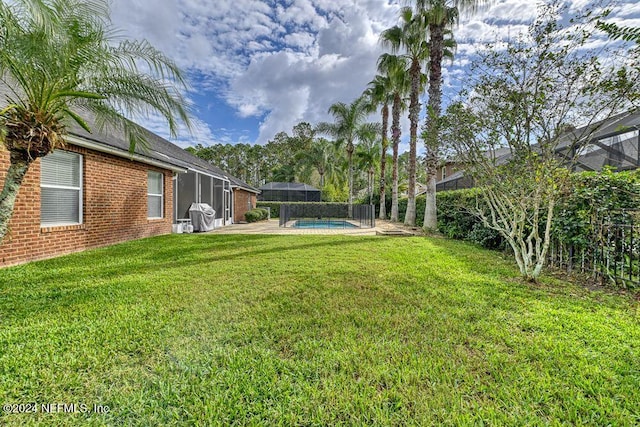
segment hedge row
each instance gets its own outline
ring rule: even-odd
[[[603,216],[620,209],[640,209],[640,170],[619,172],[606,169],[601,172],[583,172],[572,175],[570,189],[564,196],[557,207],[553,224],[553,236],[564,243],[579,246],[585,246],[589,244],[595,225]],[[482,200],[477,189],[437,192],[438,230],[449,238],[471,241],[492,249],[502,248],[506,245],[499,233],[483,226],[479,219],[469,213]],[[422,226],[424,214],[425,202],[424,196],[419,196],[416,203],[417,207],[416,221],[418,226]],[[400,199],[399,204],[399,218],[403,221],[406,211],[407,199]],[[390,199],[386,211],[390,213]]]
[[[270,208],[272,218],[279,218],[280,214],[280,206],[284,204],[295,206],[296,214],[294,216],[304,218],[313,218],[317,217],[328,218],[346,218],[348,214],[348,203],[317,202],[281,202],[259,201],[257,203],[257,207]]]
[[[584,172],[573,176],[573,185],[571,191],[567,193],[559,205],[554,221],[553,233],[556,238],[565,243],[580,247],[586,247],[592,242],[591,238],[598,222],[622,209],[640,209],[640,170],[620,172],[616,172],[606,169],[601,172]]]

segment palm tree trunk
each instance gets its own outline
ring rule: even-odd
[[[373,191],[375,176],[375,170],[373,166],[371,166],[368,172],[369,177],[369,204],[373,206],[373,199],[372,201],[373,195]],[[375,210],[374,212],[374,217],[375,215]]]
[[[348,217],[353,219],[353,166],[352,161],[354,149],[353,143],[350,140],[347,144],[348,168],[349,168],[348,175],[348,181],[349,179],[348,186]]]
[[[380,168],[380,200],[379,219],[386,219],[386,189],[385,182],[386,160],[388,141],[387,137],[388,131],[389,106],[386,101],[382,110],[382,144]]]
[[[0,194],[0,243],[7,233],[9,228],[9,222],[12,216],[14,209],[17,195],[31,162],[11,153],[10,165],[7,171],[2,191]]]
[[[426,172],[428,184],[423,228],[433,230],[437,229],[436,185],[435,186],[438,163],[439,135],[439,121],[441,113],[441,105],[442,91],[441,87],[442,77],[442,62],[444,47],[444,25],[436,25],[432,24],[429,26],[430,38],[429,83],[429,87],[428,91],[429,97],[425,126],[426,134],[425,140],[426,152]]]
[[[401,132],[400,125],[401,99],[400,95],[397,92],[394,96],[392,111],[392,147],[393,155],[392,159],[393,163],[392,168],[392,203],[390,220],[397,222],[399,217],[398,208],[398,155]]]
[[[419,114],[420,106],[419,102],[420,78],[420,63],[417,61],[413,61],[410,69],[411,81],[411,88],[409,114],[410,124],[410,135],[409,168],[408,199],[406,213],[404,223],[406,225],[415,226],[416,222],[415,190],[416,184],[417,130],[419,118]]]

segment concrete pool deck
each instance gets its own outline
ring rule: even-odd
[[[306,229],[301,229],[285,227],[279,227],[279,223],[278,219],[270,219],[270,220],[244,224],[235,224],[218,228],[208,233],[225,234],[268,234],[293,235],[297,234],[310,235],[341,235],[372,236],[378,234],[399,231],[408,231],[420,236],[422,232],[418,227],[414,228],[408,228],[401,224],[391,222],[382,220],[376,220],[376,226],[372,228]]]

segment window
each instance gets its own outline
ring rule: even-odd
[[[82,223],[82,156],[76,153],[61,150],[57,150],[41,159],[41,226],[73,225]]]
[[[163,174],[158,172],[148,171],[148,190],[147,194],[148,198],[148,218],[163,218],[163,179]]]
[[[441,167],[441,180],[444,180],[447,176],[446,169],[446,165]]]

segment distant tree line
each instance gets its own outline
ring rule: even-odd
[[[314,186],[322,190],[323,200],[348,202],[348,163],[347,152],[340,148],[340,144],[330,140],[321,135],[317,128],[306,122],[301,122],[293,127],[291,133],[281,132],[276,135],[264,145],[236,144],[215,144],[207,147],[199,144],[194,147],[187,147],[188,151],[253,186],[258,187],[268,182],[300,182]],[[375,187],[380,179],[380,142],[378,136],[375,132],[357,143],[353,147],[354,194],[357,199],[363,202],[369,202],[373,194],[379,194]],[[406,191],[406,187],[409,153],[398,155],[400,191]],[[388,181],[391,176],[391,157],[385,167],[390,170],[386,175]]]

